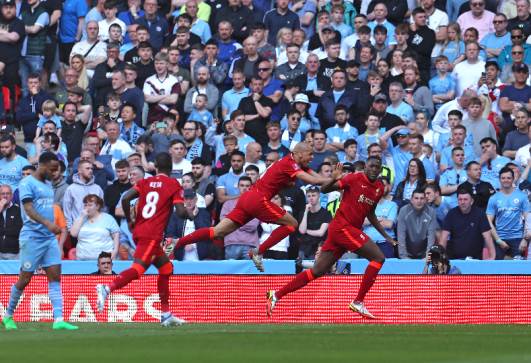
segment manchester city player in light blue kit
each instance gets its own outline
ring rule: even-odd
[[[34,174],[23,179],[19,185],[20,200],[23,205],[22,216],[24,224],[19,236],[21,270],[18,281],[11,288],[11,293],[6,313],[1,321],[7,330],[14,330],[18,328],[13,318],[14,311],[25,288],[30,281],[36,269],[42,267],[46,272],[48,280],[48,293],[52,305],[54,321],[53,330],[75,330],[79,328],[68,323],[63,320],[63,301],[60,284],[61,264],[61,255],[55,235],[60,233],[60,228],[54,222],[53,202],[54,194],[52,187],[48,182],[59,167],[59,162],[56,155],[46,151],[39,158],[39,165]]]

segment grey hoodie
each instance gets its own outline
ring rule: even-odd
[[[91,194],[97,195],[103,199],[104,195],[103,191],[100,186],[94,183],[94,176],[89,182],[85,183],[81,180],[78,174],[73,175],[73,183],[66,190],[63,200],[63,209],[67,222],[68,229],[70,229],[75,219],[80,215],[83,208],[83,200],[86,195]]]
[[[427,205],[420,211],[416,211],[411,204],[408,204],[400,209],[397,221],[397,237],[399,244],[399,256],[401,259],[414,258],[424,258],[427,250],[433,246],[435,239],[435,233],[437,226],[436,212],[431,206]]]
[[[66,179],[64,176],[60,181],[56,183],[54,182],[52,186],[53,186],[54,194],[54,204],[59,204],[61,207],[63,204],[64,194],[65,194],[67,187],[68,189],[69,184],[67,184]]]

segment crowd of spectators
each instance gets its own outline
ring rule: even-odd
[[[136,248],[121,205],[121,195],[140,180],[156,173],[153,162],[158,153],[169,152],[173,162],[172,176],[184,186],[184,204],[193,220],[172,215],[166,233],[168,237],[179,237],[215,223],[234,208],[239,196],[250,188],[272,163],[287,155],[298,142],[311,143],[315,155],[309,167],[327,177],[338,162],[349,163],[360,172],[368,155],[383,158],[382,179],[387,190],[375,210],[381,224],[401,244],[395,249],[367,222],[363,229],[388,257],[423,259],[434,243],[446,247],[449,258],[465,259],[526,258],[531,229],[528,217],[531,175],[530,110],[531,18],[529,0],[143,0],[0,0],[0,260],[18,257],[18,232],[22,226],[17,188],[22,178],[30,176],[42,151],[53,151],[61,161],[61,169],[51,180],[55,191],[55,221],[62,231],[57,237],[65,259],[100,260],[101,270],[111,271],[110,259],[130,259]],[[327,226],[341,202],[340,192],[321,193],[318,187],[296,183],[272,199],[299,220],[298,230],[266,254],[267,259],[313,259],[326,237]],[[225,238],[223,248],[207,240],[173,252],[177,260],[245,259],[277,226],[253,220]]]

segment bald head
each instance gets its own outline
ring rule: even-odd
[[[302,153],[307,152],[312,150],[312,148],[308,143],[304,142],[298,142],[300,143],[296,144],[293,150],[293,153]]]

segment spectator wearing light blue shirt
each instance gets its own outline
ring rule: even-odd
[[[212,36],[211,32],[210,27],[207,22],[197,17],[199,8],[198,2],[194,1],[187,1],[185,4],[185,10],[188,15],[192,18],[192,23],[190,31],[200,37],[203,44],[205,44]]]
[[[448,197],[451,208],[457,207],[457,190],[459,185],[468,179],[467,173],[464,166],[465,154],[464,149],[459,146],[452,148],[452,159],[454,167],[447,168],[442,174],[439,181],[442,195]]]
[[[435,183],[428,183],[425,188],[425,196],[428,203],[435,211],[435,213],[438,225],[438,230],[443,224],[444,220],[449,212],[452,208],[449,198],[441,195],[441,189],[439,185]]]
[[[407,170],[407,166],[412,157],[410,152],[409,145],[409,138],[410,132],[408,128],[403,128],[396,133],[397,145],[391,148],[390,152],[392,157],[394,169],[395,177],[394,176],[393,195],[397,185],[397,184],[405,178]]]
[[[388,178],[383,177],[381,180],[384,185],[384,194],[378,203],[375,210],[375,214],[380,223],[385,229],[388,234],[393,238],[395,238],[394,227],[397,221],[398,209],[398,205],[391,200],[390,192],[392,187]],[[394,247],[365,219],[363,232],[376,243],[386,258],[395,258]]]
[[[487,53],[487,61],[496,61],[502,50],[507,46],[511,45],[511,34],[507,31],[508,23],[506,15],[502,13],[497,13],[493,20],[494,32],[489,33],[482,38],[480,42],[481,47],[485,49]]]
[[[60,61],[65,64],[69,64],[71,50],[75,43],[81,39],[84,21],[84,18],[89,11],[86,0],[66,0],[63,4],[58,36],[59,40],[59,49]]]
[[[5,135],[0,138],[0,152],[2,157],[0,160],[0,184],[9,185],[13,191],[17,189],[22,178],[22,170],[24,166],[30,165],[28,160],[16,154],[16,139],[11,135]]]
[[[521,259],[522,254],[527,248],[527,243],[524,238],[524,222],[529,211],[529,202],[526,194],[514,187],[514,173],[510,168],[505,167],[500,170],[498,183],[501,187],[500,191],[493,195],[489,200],[487,208],[487,217],[492,228],[491,232],[496,242],[496,259],[504,259],[506,255],[510,255],[515,259]]]
[[[414,115],[413,108],[407,103],[403,101],[404,96],[404,92],[402,84],[398,82],[392,82],[389,86],[389,97],[391,104],[387,107],[386,112],[397,116],[401,118],[406,124],[414,121]]]
[[[373,12],[375,16],[374,20],[368,23],[368,25],[371,29],[372,32],[377,25],[383,25],[387,30],[388,37],[386,45],[392,45],[396,44],[395,35],[395,26],[387,20],[388,11],[387,6],[383,3],[378,3],[374,8]]]
[[[365,123],[367,127],[365,133],[359,135],[356,139],[358,146],[358,150],[359,160],[365,161],[368,156],[368,148],[370,144],[376,143],[380,144],[382,140],[388,140],[391,136],[392,134],[396,132],[401,129],[406,127],[402,125],[398,126],[386,131],[385,128],[380,128],[381,121],[379,116],[375,114],[369,114]],[[392,147],[392,142],[388,141],[386,147],[390,150]]]
[[[225,92],[223,93],[221,102],[222,108],[222,116],[224,120],[229,120],[232,112],[238,109],[239,104],[241,100],[249,95],[249,89],[245,85],[245,77],[244,73],[240,70],[235,70],[232,75],[233,87]]]
[[[192,110],[187,120],[188,121],[196,121],[202,123],[208,129],[214,122],[214,118],[211,112],[207,110],[206,106],[208,102],[208,98],[206,94],[197,94]]]
[[[456,167],[452,159],[452,152],[453,148],[458,147],[463,148],[465,157],[464,164],[466,164],[471,161],[474,161],[476,156],[473,147],[470,145],[465,145],[465,140],[467,136],[466,128],[462,125],[457,125],[452,128],[451,135],[451,144],[443,148],[441,152],[440,167],[440,171],[443,172],[449,167]]]
[[[447,56],[441,55],[435,58],[435,66],[437,70],[437,75],[429,81],[429,89],[431,90],[434,104],[436,110],[438,110],[442,104],[451,100],[455,98],[455,88],[456,86],[455,81],[451,75],[447,72],[449,63]]]
[[[217,181],[216,186],[216,198],[220,203],[224,203],[225,201],[238,198],[240,193],[238,187],[238,182],[241,176],[245,176],[243,168],[245,161],[245,157],[244,153],[236,149],[232,154],[230,160],[231,165],[231,169],[228,173],[221,175]]]
[[[330,25],[337,31],[341,34],[341,40],[347,37],[353,33],[352,27],[344,22],[344,9],[342,5],[333,5],[331,11],[331,20]]]
[[[327,146],[330,150],[335,152],[340,160],[344,158],[344,142],[348,139],[356,139],[358,136],[358,130],[353,126],[348,123],[349,117],[349,113],[347,107],[343,105],[336,105],[334,113],[336,124],[332,127],[326,129],[327,141]]]
[[[481,180],[490,183],[496,190],[500,190],[500,180],[499,176],[501,171],[511,161],[508,157],[500,156],[497,152],[497,145],[496,140],[488,137],[481,140],[480,142],[482,153],[479,162],[481,165]]]

